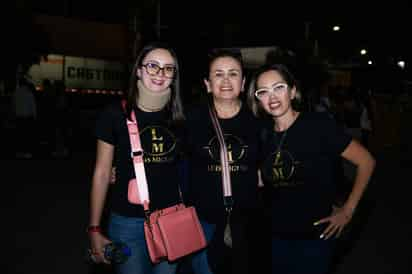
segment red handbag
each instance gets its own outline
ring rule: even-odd
[[[173,261],[187,255],[206,247],[206,240],[194,207],[187,207],[182,203],[177,205],[160,210],[155,211],[151,213],[148,219],[144,224],[144,230],[148,249],[150,257],[153,263],[157,263],[163,260]]]
[[[184,204],[180,188],[179,191],[181,202],[176,205],[163,209],[149,212],[149,196],[147,183],[144,169],[143,152],[141,146],[137,122],[134,112],[132,110],[131,117],[132,120],[127,119],[127,124],[130,137],[132,152],[132,156],[136,179],[132,179],[129,183],[128,194],[128,199],[130,203],[143,205],[146,215],[144,226],[144,230],[146,242],[150,258],[153,263],[158,263],[164,260],[173,261],[204,248],[207,244],[202,227],[199,221],[195,208],[191,206],[187,208]]]

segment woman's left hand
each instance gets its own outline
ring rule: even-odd
[[[313,224],[315,225],[319,225],[323,223],[328,223],[328,225],[321,235],[320,234],[320,238],[327,239],[328,239],[334,235],[337,239],[340,236],[345,226],[351,221],[353,214],[353,210],[347,208],[343,206],[344,207],[339,207],[333,206],[333,211],[331,215],[318,221]]]

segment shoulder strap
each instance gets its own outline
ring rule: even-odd
[[[143,205],[145,211],[149,210],[149,195],[147,181],[144,167],[143,152],[141,145],[138,127],[137,120],[133,109],[131,115],[131,120],[126,117],[127,126],[129,134],[131,147],[131,156],[133,163],[136,179],[135,181],[137,185],[137,194],[139,198]],[[122,101],[122,107],[125,111],[125,101]]]
[[[230,172],[228,160],[227,149],[224,138],[223,132],[219,122],[212,98],[209,101],[209,113],[219,142],[220,148],[220,157],[222,168],[222,183],[223,187],[224,203],[226,210],[231,211],[233,203]]]

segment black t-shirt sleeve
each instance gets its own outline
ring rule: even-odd
[[[352,137],[344,132],[344,128],[336,123],[334,120],[326,115],[321,115],[321,122],[322,142],[327,145],[328,150],[331,154],[336,155],[340,155],[344,151],[351,141]]]
[[[116,109],[114,105],[110,105],[106,107],[98,114],[97,120],[96,118],[95,133],[96,138],[110,144],[115,145],[117,142],[117,140],[115,132],[115,126],[116,116],[119,116],[119,110],[116,111]]]

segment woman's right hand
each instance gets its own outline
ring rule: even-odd
[[[91,232],[90,234],[89,232],[89,237],[91,249],[92,260],[96,263],[101,263],[110,264],[110,262],[104,258],[104,249],[107,244],[111,243],[111,241],[105,237],[99,232]]]

